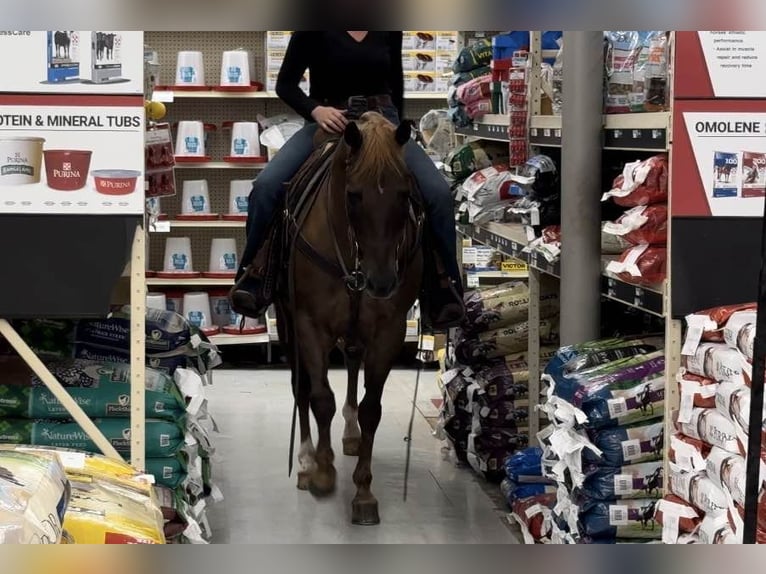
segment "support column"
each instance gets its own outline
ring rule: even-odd
[[[561,345],[570,345],[595,339],[600,336],[601,243],[600,238],[601,211],[600,207],[603,109],[602,83],[603,73],[603,32],[594,31],[565,31],[563,51],[564,62],[562,128],[562,272],[561,295]]]

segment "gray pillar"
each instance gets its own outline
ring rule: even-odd
[[[562,135],[562,270],[561,293],[561,344],[568,345],[592,340],[600,337],[600,290],[601,272],[600,219],[602,136],[602,121],[603,33],[588,31],[565,31],[564,36]]]

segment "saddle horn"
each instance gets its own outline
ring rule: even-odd
[[[362,134],[356,122],[351,121],[347,125],[344,131],[344,139],[347,145],[355,152],[361,149],[363,141]]]

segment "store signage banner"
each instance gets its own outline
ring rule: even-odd
[[[673,217],[760,217],[763,213],[766,194],[766,102],[713,100],[707,101],[676,101],[675,108],[672,172],[673,194]]]
[[[51,214],[106,214],[139,215],[144,212],[144,109],[142,96],[96,96],[0,95],[0,213]]]
[[[0,92],[67,94],[71,93],[94,94],[143,94],[143,32],[137,31],[0,31]]]
[[[766,96],[766,31],[693,31],[676,33],[676,61],[683,64],[675,66],[675,98],[761,98]]]

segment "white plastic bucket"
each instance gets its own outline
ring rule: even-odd
[[[35,184],[41,182],[41,172],[43,160],[43,146],[45,142],[45,138],[29,137],[1,137],[0,142],[0,186],[11,185]]]
[[[216,326],[213,322],[209,296],[207,292],[189,292],[184,295],[183,309],[185,318],[189,321],[190,324],[200,329],[208,329]]]
[[[217,238],[212,240],[210,253],[209,270],[212,273],[230,273],[235,274],[237,270],[237,257],[236,240],[232,238]]]
[[[183,86],[205,86],[205,75],[203,57],[202,51],[179,51],[177,57],[176,85]]]
[[[183,194],[182,215],[199,215],[211,213],[208,183],[207,180],[188,180],[183,182]]]
[[[199,121],[180,121],[178,125],[176,144],[176,155],[190,157],[205,157],[205,131],[203,122]]]
[[[248,213],[249,196],[252,189],[252,180],[231,180],[230,185],[229,210],[229,215],[247,215]]]
[[[191,240],[189,237],[171,238],[166,239],[165,261],[164,268],[165,272],[193,272],[193,267],[191,244]]]
[[[223,52],[222,59],[220,81],[220,86],[248,86],[251,84],[250,69],[250,56],[248,52],[243,50],[236,50],[232,51],[227,51]]]

